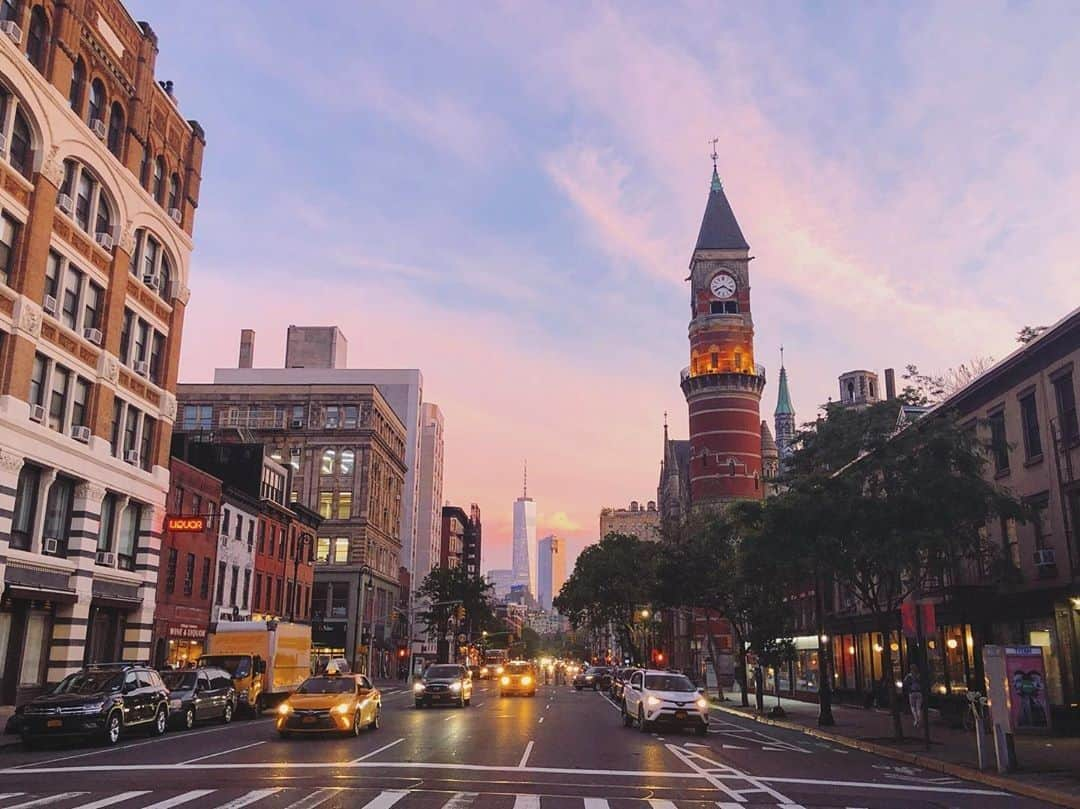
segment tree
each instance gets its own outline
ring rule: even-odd
[[[469,575],[465,567],[452,568],[439,567],[432,570],[425,578],[417,592],[424,607],[417,614],[418,619],[427,627],[429,636],[437,639],[439,648],[439,662],[449,662],[449,645],[446,639],[452,628],[468,635],[490,628],[494,629],[495,623],[491,600],[492,585],[482,578]]]
[[[902,377],[908,384],[901,393],[901,397],[909,403],[925,406],[935,404],[964,387],[988,369],[995,363],[992,356],[976,356],[969,361],[948,369],[940,375],[922,374],[916,365],[908,364]]]
[[[1025,325],[1018,331],[1016,341],[1024,346],[1040,336],[1049,329],[1047,326],[1035,326]]]

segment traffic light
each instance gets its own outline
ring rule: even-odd
[[[465,607],[462,605],[460,605],[455,608],[455,616],[458,621],[464,620],[466,613]]]
[[[406,649],[402,647],[398,649],[398,658],[404,658],[406,655]]]

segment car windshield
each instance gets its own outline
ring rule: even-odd
[[[645,688],[652,690],[670,692],[695,692],[696,688],[690,680],[684,675],[647,675],[645,679]]]
[[[70,675],[62,680],[52,692],[56,694],[75,694],[88,695],[100,693],[117,688],[121,685],[123,673],[115,671],[85,671]]]
[[[194,687],[196,680],[196,673],[192,671],[165,671],[160,674],[166,686],[170,690],[179,690],[190,689]]]
[[[320,694],[349,693],[355,689],[355,682],[352,678],[334,677],[313,677],[302,683],[296,691],[300,694]]]
[[[251,660],[250,656],[230,655],[223,656],[204,656],[199,661],[204,665],[211,665],[226,670],[232,678],[237,679],[246,677],[250,674],[251,664]]]
[[[510,674],[526,674],[531,673],[532,668],[530,663],[512,663],[507,666],[506,672]]]
[[[455,665],[433,665],[426,670],[425,677],[430,678],[444,679],[457,678],[462,677],[462,667]]]
[[[591,667],[586,671],[586,675],[590,675],[597,676],[606,673],[606,669],[599,668],[595,667]]]

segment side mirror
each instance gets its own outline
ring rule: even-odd
[[[126,694],[134,692],[138,688],[137,683],[129,682],[125,682],[122,687],[122,693]]]

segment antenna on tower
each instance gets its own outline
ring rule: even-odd
[[[716,192],[722,190],[722,186],[719,177],[717,167],[718,156],[717,147],[720,138],[713,138],[710,142],[712,146],[711,156],[713,164],[713,171],[710,186],[710,192]]]
[[[527,459],[525,459],[524,464],[523,487],[523,498],[527,500]]]
[[[784,366],[784,348],[782,343],[780,347],[781,364],[781,368],[785,367]]]

